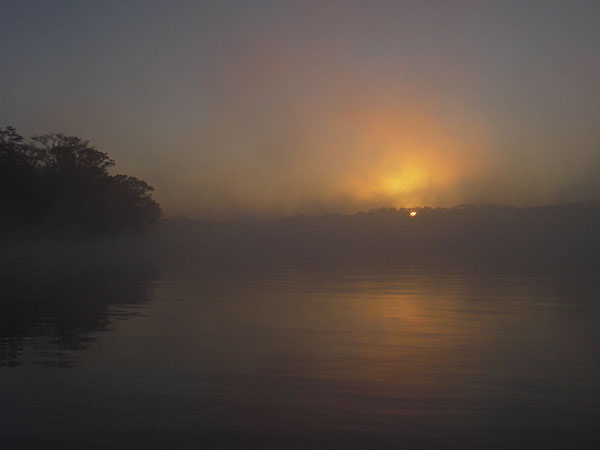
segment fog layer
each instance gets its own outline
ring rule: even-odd
[[[101,7],[69,1],[61,8],[35,1],[8,2],[0,19],[0,50],[3,55],[0,125],[14,125],[26,135],[57,131],[87,139],[114,158],[125,173],[136,173],[156,188],[156,197],[166,214],[210,218],[255,215],[349,213],[376,207],[443,206],[483,202],[525,205],[600,199],[598,182],[600,130],[597,126],[600,101],[597,85],[600,11],[597,2],[346,2],[254,2],[251,7],[237,2],[108,2]]]

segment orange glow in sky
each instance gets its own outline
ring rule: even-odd
[[[599,70],[598,2],[540,2],[539,8],[512,2],[439,2],[361,2],[343,1],[260,2],[260,8],[235,2],[152,2],[152,7],[107,8],[100,14],[89,5],[55,14],[50,2],[37,2],[41,12],[32,16],[24,2],[11,2],[20,19],[0,29],[0,42],[6,45],[1,89],[10,94],[0,102],[0,118],[26,135],[56,131],[86,139],[117,161],[118,172],[134,174],[151,184],[166,216],[179,215],[202,218],[349,213],[384,207],[454,206],[464,203],[541,204],[600,200],[597,176],[600,170],[597,81]],[[103,33],[90,33],[82,48],[80,22]],[[145,26],[122,28],[139,14],[149,20]]]

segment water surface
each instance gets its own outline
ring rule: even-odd
[[[107,279],[97,283],[66,283],[14,291],[3,302],[0,348],[0,440],[5,448],[216,448],[330,449],[433,448],[585,448],[595,442],[600,411],[600,285],[589,277],[420,269],[414,267],[311,272],[294,270],[256,273],[207,273],[200,269],[148,279]]]

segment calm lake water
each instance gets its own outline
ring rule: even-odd
[[[112,448],[175,449],[183,448],[330,449],[381,449],[590,448],[600,435],[600,285],[590,277],[468,273],[464,270],[384,269],[344,270],[317,275],[304,271],[281,271],[256,274],[205,274],[200,270],[142,280],[110,278],[96,282],[66,283],[14,291],[3,300],[0,342],[0,447],[32,449],[89,449]]]

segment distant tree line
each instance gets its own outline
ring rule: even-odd
[[[160,207],[151,195],[153,188],[144,181],[128,175],[111,175],[108,171],[115,163],[107,154],[96,149],[86,140],[57,133],[35,136],[28,142],[12,127],[0,128],[0,226],[5,229],[48,231],[54,233],[90,236],[143,233],[160,217]]]

